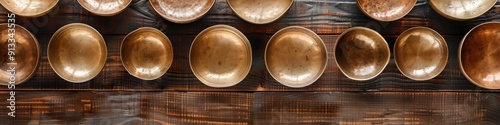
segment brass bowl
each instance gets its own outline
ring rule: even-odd
[[[264,57],[266,67],[272,77],[285,86],[296,88],[308,86],[313,83],[318,79],[319,79],[325,70],[327,65],[328,56],[326,46],[320,37],[315,33],[307,28],[296,26],[291,26],[280,30],[272,36],[267,44]]]
[[[429,3],[432,8],[441,15],[449,19],[461,21],[475,18],[485,13],[489,10],[496,4],[497,0],[429,0]]]
[[[373,30],[368,28],[360,27],[353,27],[343,32],[339,37],[335,45],[334,57],[341,72],[349,78],[354,80],[363,81],[368,80],[374,78],[380,74],[385,68],[389,62],[390,58],[390,50],[386,41],[380,34]]]
[[[80,5],[87,10],[92,13],[96,15],[103,16],[112,16],[117,14],[123,11],[124,10],[129,6],[132,1],[133,0],[77,0]]]
[[[446,66],[448,58],[448,48],[447,44],[445,40],[440,34],[433,30],[429,28],[423,27],[415,27],[407,30],[402,33],[397,39],[395,43],[394,50],[394,57],[396,65],[402,74],[407,77],[413,80],[420,81],[428,80],[433,78],[439,75],[443,71]]]
[[[124,39],[121,45],[120,51],[121,57],[122,62],[126,70],[132,75],[138,78],[145,80],[153,80],[159,78],[167,72],[171,65],[173,61],[173,49],[170,41],[167,36],[160,31],[154,28],[147,27],[143,27],[129,33]]]
[[[167,20],[168,20],[175,23],[182,23],[180,24],[193,22],[199,19],[207,13],[212,7],[215,3],[215,0],[150,0],[150,3],[154,10],[161,16]]]
[[[380,21],[392,21],[397,20],[402,18],[410,12],[415,5],[417,1],[418,0],[357,0],[357,4],[363,13],[373,19]]]
[[[488,23],[484,23],[477,26],[467,33],[465,37],[462,40],[459,47],[458,57],[460,68],[465,77],[470,81],[478,86],[488,89],[500,89],[500,66],[499,62],[500,58],[500,35],[498,34],[500,31],[500,22],[490,22]]]
[[[38,17],[48,13],[49,12],[56,6],[59,0],[0,0],[0,4],[1,4],[8,10],[15,14],[20,16],[31,17]]]
[[[265,24],[270,23],[278,19],[285,14],[287,10],[292,6],[293,0],[227,0],[228,3],[230,7],[239,17],[248,22],[256,24]]]
[[[97,76],[104,66],[106,62],[107,54],[107,49],[106,44],[103,38],[99,32],[90,26],[85,24],[77,23],[73,23],[64,26],[57,30],[51,38],[47,50],[47,57],[50,65],[55,72],[59,76],[67,81],[75,83],[80,83],[88,81]]]
[[[14,79],[12,84],[17,85],[22,83],[30,79],[34,74],[38,66],[40,58],[40,47],[36,37],[27,30],[21,26],[17,25],[10,25],[12,28],[9,27],[9,24],[3,23],[5,24],[0,24],[0,41],[2,42],[0,46],[0,62],[1,62],[0,69],[0,85],[9,85],[11,73],[11,67],[13,67],[15,72]],[[10,60],[9,51],[9,47],[13,52],[14,61]],[[11,38],[8,34],[15,34],[12,40],[8,40]],[[15,33],[7,31],[10,29],[14,29]],[[15,45],[14,47],[11,45]],[[11,49],[14,48],[14,50]]]
[[[189,62],[193,73],[199,80],[208,86],[215,87],[227,87],[232,86],[242,81],[248,74],[250,70],[252,62],[252,53],[250,44],[248,40],[240,31],[233,27],[226,25],[215,25],[204,30],[196,36],[191,46],[189,56]]]

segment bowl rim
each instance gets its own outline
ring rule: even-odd
[[[41,53],[41,49],[39,43],[37,39],[30,31],[23,27],[17,24],[15,24],[15,27],[19,27],[22,31],[23,30],[29,34],[29,36],[31,36],[34,41],[33,41],[35,44],[36,49],[37,47],[37,56],[35,65],[33,70],[31,71],[30,71],[29,75],[20,81],[15,81],[17,82],[13,85],[18,85],[23,83],[27,81],[33,77],[36,72],[36,71],[40,65]],[[1,23],[0,26],[7,25],[9,25],[6,23]],[[1,85],[9,85],[7,84],[0,84]]]
[[[269,21],[265,22],[258,22],[252,21],[247,18],[244,17],[240,12],[235,10],[234,8],[234,4],[233,6],[230,1],[232,0],[227,0],[227,2],[232,11],[239,17],[247,22],[254,24],[268,24],[273,22],[279,19],[286,14],[293,4],[294,2],[293,0],[289,0],[291,1],[289,5],[288,6],[285,11],[282,12],[277,16],[273,19]]]
[[[184,20],[175,18],[175,19],[169,16],[161,14],[157,8],[156,8],[152,2],[153,1],[159,1],[157,0],[149,0],[149,2],[154,11],[159,15],[165,19],[171,22],[181,24],[185,24],[190,23],[196,21],[200,19],[208,13],[215,4],[215,1],[217,0],[212,0],[212,1],[209,8],[205,11],[201,13],[193,18],[185,19]]]
[[[38,12],[34,14],[24,14],[12,11],[13,9],[9,6],[5,6],[4,2],[3,1],[5,0],[0,0],[0,5],[1,5],[6,9],[11,12],[16,14],[17,15],[25,17],[40,17],[52,11],[58,3],[60,1],[58,0],[53,0],[55,1],[54,4],[51,5],[48,9]],[[44,1],[51,1],[49,0],[41,0]]]
[[[266,45],[264,53],[264,62],[268,73],[278,82],[285,86],[293,88],[300,88],[308,86],[314,83],[321,78],[325,71],[329,61],[327,60],[329,59],[328,54],[328,50],[324,42],[321,37],[320,37],[313,31],[307,28],[300,26],[289,26],[282,29],[281,29],[272,35],[272,37],[270,37]],[[322,45],[325,52],[325,61],[320,70],[320,74],[316,76],[315,76],[314,80],[308,81],[309,82],[304,82],[300,84],[290,84],[286,82],[284,82],[279,79],[273,74],[269,68],[267,58],[267,54],[270,48],[269,47],[271,42],[279,35],[281,35],[277,33],[285,32],[291,29],[296,29],[300,30],[304,32],[308,32],[314,34],[313,36],[309,36],[314,38],[315,37],[319,39],[319,41],[316,41],[317,43]]]
[[[485,89],[500,89],[500,87],[497,88],[493,87],[486,86],[482,85],[471,79],[467,73],[464,70],[462,62],[462,57],[461,59],[462,53],[463,45],[465,41],[465,40],[469,35],[472,31],[481,26],[482,26],[490,24],[495,24],[500,25],[500,22],[484,22],[486,23],[482,23],[474,27],[470,30],[467,33],[462,39],[459,45],[458,52],[458,61],[460,70],[463,75],[471,82],[477,86],[478,86]]]
[[[96,15],[101,16],[113,16],[118,14],[122,12],[127,9],[130,4],[131,4],[132,0],[128,0],[128,2],[126,3],[124,8],[112,13],[102,13],[94,11],[93,11],[83,4],[81,3],[85,0],[77,0],[77,1],[81,7],[82,7],[89,12]]]
[[[393,51],[394,59],[396,66],[400,72],[401,73],[406,77],[412,80],[419,81],[424,81],[432,79],[438,76],[443,72],[446,67],[446,65],[448,62],[449,57],[448,46],[446,40],[436,31],[430,28],[426,27],[416,26],[418,27],[413,27],[406,30],[399,35],[396,40],[394,44]],[[442,49],[446,49],[444,51],[446,52],[444,56],[445,59],[446,57],[446,60],[444,60],[445,65],[439,69],[438,73],[428,77],[422,78],[417,78],[407,74],[406,73],[402,71],[401,66],[399,66],[397,56],[398,55],[397,50],[398,47],[396,46],[398,43],[399,42],[407,42],[405,41],[400,41],[400,40],[403,35],[404,34],[409,33],[414,30],[416,30],[417,29],[421,29],[429,31],[433,33],[437,34],[439,39],[443,41],[439,42],[443,44],[440,44]]]
[[[87,82],[91,80],[101,73],[100,72],[105,68],[107,57],[107,46],[105,40],[101,34],[96,29],[89,25],[82,23],[69,23],[71,24],[67,24],[57,30],[51,37],[48,44],[47,45],[47,59],[49,63],[49,64],[55,73],[61,78],[69,82],[74,83],[82,83]],[[69,27],[73,27],[71,26],[81,26],[89,29],[96,32],[101,39],[104,44],[103,45],[104,51],[104,55],[102,56],[106,57],[103,61],[102,66],[98,66],[101,67],[98,73],[95,74],[88,78],[81,80],[75,80],[69,79],[61,75],[62,74],[58,72],[53,68],[55,67],[50,58],[50,47],[55,39],[54,36],[59,35],[62,31],[63,30]]]
[[[379,21],[387,22],[394,21],[398,20],[403,18],[411,12],[415,6],[417,2],[417,0],[412,0],[415,2],[413,2],[414,4],[413,5],[408,11],[404,12],[404,14],[400,17],[398,17],[394,19],[390,19],[386,20],[377,18],[372,16],[372,15],[365,11],[367,10],[363,9],[363,6],[362,8],[359,2],[358,1],[360,0],[356,0],[356,3],[358,7],[364,14],[372,19]]]
[[[211,26],[205,29],[198,34],[193,40],[189,50],[189,62],[190,68],[195,77],[204,84],[210,87],[219,88],[235,86],[237,84],[243,81],[248,75],[252,66],[253,59],[252,54],[251,44],[250,43],[246,36],[240,31],[234,27],[233,27],[229,25],[222,24],[218,24],[218,25]],[[225,84],[215,84],[208,80],[204,79],[201,75],[197,73],[198,71],[193,68],[192,57],[193,46],[196,44],[198,38],[199,38],[210,32],[208,32],[214,29],[216,29],[220,28],[226,29],[238,36],[242,39],[243,44],[245,44],[248,51],[247,51],[249,55],[248,60],[248,64],[247,70],[246,68],[244,72],[241,73],[246,74],[240,80],[236,80],[239,82],[230,83],[228,82]]]
[[[444,10],[439,9],[439,6],[438,8],[436,4],[435,6],[434,0],[429,0],[428,2],[432,9],[442,16],[449,19],[459,21],[464,21],[473,19],[478,17],[484,14],[490,10],[494,5],[495,7],[496,2],[490,5],[488,5],[489,7],[489,9],[483,10],[485,11],[480,13],[482,14],[472,16],[467,18],[461,18],[453,16],[444,12],[442,11]]]
[[[336,65],[341,72],[348,78],[352,80],[359,81],[365,81],[370,80],[377,77],[378,76],[384,71],[391,59],[391,56],[390,47],[389,47],[387,42],[383,36],[376,31],[369,28],[356,26],[348,29],[342,32],[342,34],[337,37],[334,47],[334,57],[336,64]],[[387,50],[387,57],[389,58],[385,59],[385,61],[384,65],[379,72],[374,75],[367,78],[357,78],[347,75],[344,70],[339,64],[338,62],[339,62],[335,53],[339,42],[341,37],[342,37],[347,33],[354,30],[362,30],[374,33],[377,36],[383,40],[383,42],[382,42]]]
[[[164,33],[157,29],[152,27],[141,27],[131,32],[124,37],[120,45],[120,57],[121,63],[127,72],[131,75],[137,78],[144,80],[154,80],[162,77],[170,68],[173,62],[173,56],[169,60],[171,61],[166,66],[167,70],[166,70],[159,75],[154,77],[150,78],[141,77],[135,74],[131,73],[129,69],[125,64],[123,58],[123,47],[126,40],[130,35],[137,33],[141,31],[146,31],[150,33],[152,32],[156,33],[160,35],[166,39],[168,44],[167,46],[170,46],[171,49],[170,52],[173,55],[173,47],[170,40]],[[168,52],[167,53],[168,55]]]

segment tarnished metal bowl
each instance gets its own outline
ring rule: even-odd
[[[48,13],[49,12],[56,6],[59,0],[0,0],[0,4],[13,13],[20,16],[31,17],[38,17]]]
[[[417,1],[418,0],[357,0],[357,4],[363,13],[372,18],[379,21],[393,21],[402,18],[410,12],[415,5]]]
[[[265,24],[270,23],[278,19],[283,15],[285,14],[287,10],[292,6],[293,0],[227,0],[228,3],[231,8],[236,14],[237,15],[244,20],[255,24]]]
[[[160,31],[154,28],[147,27],[143,27],[129,33],[124,39],[121,45],[120,51],[121,57],[122,62],[126,70],[132,75],[138,78],[145,80],[153,80],[159,78],[167,72],[171,65],[173,61],[173,49],[170,41],[167,36]]]
[[[380,34],[373,30],[368,28],[360,27],[353,27],[343,32],[339,37],[335,45],[334,57],[341,72],[349,78],[353,80],[363,81],[371,79],[376,77],[382,72],[389,62],[390,58],[390,50],[386,41]]]
[[[447,44],[445,40],[440,34],[433,30],[429,28],[423,27],[415,27],[407,30],[402,33],[397,39],[395,43],[394,50],[394,56],[395,62],[398,68],[402,74],[411,79],[419,81],[428,80],[433,78],[437,76],[443,71],[446,66],[448,58],[448,48]]]
[[[459,21],[472,19],[477,17],[485,13],[489,10],[496,4],[497,0],[429,0],[429,3],[432,8],[441,15],[445,17],[453,20],[457,20]]]
[[[150,0],[150,3],[155,11],[161,16],[167,20],[168,20],[175,23],[188,23],[193,22],[199,19],[205,15],[212,7],[215,3],[215,0]]]
[[[467,34],[462,40],[459,47],[458,57],[460,68],[464,76],[470,81],[478,86],[488,89],[500,89],[500,35],[500,22],[490,22],[488,23],[484,23],[477,26],[467,33]]]
[[[88,81],[98,75],[103,68],[106,62],[107,54],[107,49],[106,44],[103,38],[99,32],[90,26],[85,24],[77,23],[73,23],[64,26],[57,30],[52,37],[48,45],[47,51],[47,57],[50,65],[56,73],[62,78],[70,82],[76,83],[80,83]]]
[[[208,86],[215,87],[227,87],[232,86],[242,81],[248,74],[250,70],[252,62],[252,53],[250,44],[248,40],[240,31],[233,27],[226,25],[215,25],[204,30],[196,36],[191,46],[189,56],[189,62],[193,73],[199,80]]]
[[[87,10],[92,13],[96,15],[103,16],[112,16],[117,14],[121,12],[127,8],[132,1],[133,0],[77,0],[80,5]]]
[[[272,77],[285,86],[296,88],[308,86],[321,77],[327,65],[328,56],[325,44],[324,43],[321,38],[312,31],[306,28],[297,26],[290,26],[282,29],[273,35],[267,44],[264,57],[267,70],[268,70]]]
[[[6,23],[4,24],[0,24],[0,63],[0,85],[7,85],[11,83],[17,85],[22,83],[30,79],[34,74],[38,66],[40,58],[40,47],[38,42],[35,36],[34,36],[27,30],[21,26],[17,25],[11,25]],[[12,40],[11,35],[15,34]],[[9,50],[14,53],[9,54]],[[13,79],[10,78],[14,75]],[[12,29],[10,32],[9,29]]]

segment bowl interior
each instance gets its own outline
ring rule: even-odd
[[[78,0],[79,4],[88,11],[97,15],[106,16],[110,16],[118,14],[120,12],[121,12],[127,8],[132,1],[133,0]]]
[[[150,0],[150,3],[155,11],[164,18],[172,22],[177,23],[189,23],[195,21],[200,18],[208,12],[215,3],[215,0]]]
[[[8,10],[16,14],[17,15],[29,17],[38,17],[49,12],[51,10],[56,6],[59,0],[0,0],[0,4],[1,4]]]
[[[293,0],[229,0],[227,1],[233,11],[241,18],[246,21],[257,24],[264,24],[272,22],[276,20],[286,13],[287,10],[289,9],[293,2]]]
[[[291,87],[304,87],[309,85],[316,81],[323,73],[326,67],[328,58],[326,47],[321,38],[312,31],[302,27],[292,26],[279,31],[273,35],[267,45],[265,55],[265,60],[266,66],[271,76],[284,85]]]
[[[399,19],[403,17],[410,12],[415,5],[417,0],[357,0],[357,3],[363,13],[376,20],[383,21],[393,21]]]
[[[450,19],[457,20],[466,20],[474,18],[479,16],[483,14],[489,10],[496,4],[497,0],[429,0],[429,2],[432,8],[441,15]]]

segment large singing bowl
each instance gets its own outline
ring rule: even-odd
[[[168,20],[175,23],[188,23],[193,22],[199,19],[205,15],[212,7],[215,3],[215,0],[150,0],[150,3],[155,11],[161,16],[167,20]]]
[[[191,46],[189,56],[189,62],[193,73],[200,81],[208,86],[215,87],[227,87],[232,86],[242,81],[248,74],[250,70],[252,62],[252,55],[250,43],[246,37],[239,31],[235,28],[227,25],[215,25],[204,30],[196,36]]]
[[[457,20],[459,21],[472,19],[477,17],[485,13],[489,10],[496,4],[497,0],[429,0],[429,2],[432,8],[441,15],[445,17],[453,20]]]
[[[446,66],[448,58],[448,48],[447,44],[445,40],[440,34],[433,30],[429,28],[421,27],[415,27],[407,30],[402,33],[397,39],[395,43],[394,50],[394,56],[395,62],[398,68],[402,74],[409,78],[413,80],[419,81],[428,80],[433,78],[437,76],[443,71]]]
[[[0,85],[6,85],[10,84],[17,85],[22,83],[26,81],[32,77],[36,70],[39,63],[40,57],[40,47],[36,38],[29,31],[22,27],[18,25],[0,24],[0,59]],[[9,50],[11,50],[11,55],[9,55]],[[15,35],[12,37],[10,36]],[[11,31],[8,30],[11,29]]]
[[[403,17],[409,13],[415,5],[417,1],[418,0],[357,0],[357,4],[363,13],[372,18],[379,21],[392,21],[397,20]]]
[[[104,16],[112,16],[117,14],[121,12],[127,8],[132,1],[133,0],[77,0],[80,5],[87,10],[92,13],[97,15]]]
[[[335,45],[334,57],[341,72],[349,78],[353,80],[363,81],[368,80],[374,78],[380,74],[385,68],[389,62],[390,58],[390,50],[386,41],[380,34],[375,31],[368,28],[360,27],[353,27],[343,32],[339,37]]]
[[[145,80],[153,80],[159,78],[167,72],[173,61],[173,49],[170,41],[167,36],[160,31],[154,28],[144,27],[131,32],[125,37],[121,45],[120,51],[121,55],[122,62],[127,71],[132,75],[138,78]]]
[[[28,17],[38,17],[48,13],[49,12],[56,6],[59,0],[0,0],[0,4],[1,4],[8,10],[16,14],[16,15]]]
[[[232,10],[242,19],[251,23],[258,24],[265,24],[270,23],[278,19],[285,14],[287,10],[292,6],[293,0],[229,0],[227,1]]]
[[[296,88],[308,86],[321,77],[327,65],[328,56],[326,47],[321,38],[312,31],[306,28],[297,26],[293,26],[282,29],[273,35],[267,44],[264,57],[267,70],[268,70],[272,77],[285,86]]]
[[[103,38],[99,32],[90,26],[85,24],[77,23],[73,23],[64,26],[57,30],[52,37],[48,45],[47,51],[47,57],[50,65],[56,73],[62,78],[70,82],[76,83],[80,83],[88,81],[98,75],[103,68],[106,62],[107,54],[107,49],[106,44]]]
[[[500,22],[491,22],[489,23],[484,23],[477,26],[467,33],[460,43],[458,55],[460,68],[465,77],[470,81],[478,86],[489,89],[500,89],[500,33]]]

